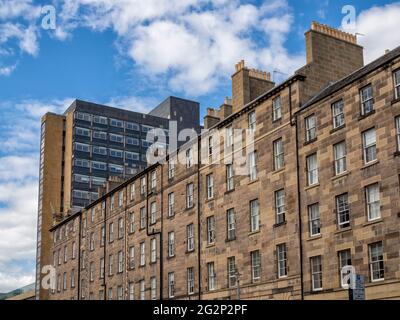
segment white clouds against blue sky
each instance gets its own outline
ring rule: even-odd
[[[202,115],[207,106],[219,106],[225,96],[230,96],[230,77],[236,62],[244,58],[249,66],[271,71],[278,70],[288,75],[305,62],[303,35],[313,19],[339,28],[342,17],[341,8],[350,3],[356,7],[358,19],[355,31],[366,35],[359,38],[364,47],[367,62],[400,44],[400,33],[392,31],[398,29],[400,18],[400,4],[392,1],[326,1],[308,0],[303,1],[253,0],[145,0],[0,0],[0,116],[3,120],[0,124],[0,292],[12,289],[33,279],[37,198],[37,184],[40,116],[47,111],[62,112],[75,97],[139,111],[147,111],[168,95],[182,96],[201,101]],[[41,6],[50,4],[56,6],[57,30],[42,30],[41,25]],[[282,80],[282,75],[277,75],[277,81]]]

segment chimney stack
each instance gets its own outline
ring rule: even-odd
[[[260,70],[256,69],[250,69],[245,66],[245,62],[246,61],[242,60],[235,65],[235,72],[232,76],[232,114],[238,111],[242,108],[248,103],[274,87],[275,83],[271,81],[271,74],[265,71]]]

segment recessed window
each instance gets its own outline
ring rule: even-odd
[[[351,254],[351,250],[350,249],[346,249],[338,252],[339,266],[339,276],[340,280],[342,280],[341,273],[342,268],[346,266],[351,266],[352,264]],[[346,284],[348,283],[341,283],[341,285]]]
[[[282,189],[275,192],[275,204],[276,222],[277,224],[285,222],[285,194],[284,189]]]
[[[278,278],[282,278],[287,276],[288,275],[287,264],[287,251],[286,244],[279,244],[281,245],[277,245],[276,249],[278,268]]]
[[[233,146],[234,139],[233,132],[233,128],[231,124],[230,126],[226,127],[225,143],[226,147],[230,148],[231,147]]]
[[[211,262],[207,263],[207,280],[208,290],[210,291],[215,290],[216,286],[216,276],[215,271],[214,262]]]
[[[348,194],[346,193],[336,197],[336,204],[337,218],[339,230],[340,229],[346,228],[350,226],[350,213],[348,201]]]
[[[125,154],[125,158],[128,160],[138,161],[139,159],[139,154],[137,153],[131,152],[127,152],[126,150]]]
[[[376,135],[375,128],[371,128],[363,133],[362,135],[363,139],[364,162],[366,164],[367,164],[377,159],[376,144]]]
[[[372,87],[373,86],[369,85],[360,90],[361,111],[362,116],[363,115],[366,115],[370,113],[374,110],[374,106],[373,95]]]
[[[85,159],[81,159],[75,158],[74,161],[74,165],[80,167],[89,168],[90,166],[90,161]]]
[[[168,178],[171,179],[174,177],[175,173],[175,164],[170,160],[168,163]]]
[[[380,198],[379,185],[380,184],[376,183],[365,187],[365,188],[367,210],[367,213],[368,221],[370,221],[378,219],[381,217],[380,210]]]
[[[318,183],[319,179],[318,178],[318,170],[317,155],[315,152],[314,154],[307,156],[306,160],[307,166],[307,173],[308,185],[310,186]]]
[[[257,153],[258,152],[254,151],[248,154],[248,161],[249,177],[250,181],[253,181],[257,179]]]
[[[254,251],[253,251],[250,253],[251,257],[251,265],[252,275],[251,273],[252,278],[252,282],[257,282],[260,280],[261,276],[261,258],[260,251],[258,250]]]
[[[124,171],[124,167],[122,166],[111,164],[109,164],[109,171],[115,173],[122,174]]]
[[[103,162],[100,162],[92,161],[92,168],[96,170],[106,171],[107,169],[107,164]]]
[[[273,147],[274,165],[274,170],[278,170],[284,167],[284,157],[283,142],[282,138],[279,139],[274,141],[273,143]]]
[[[157,220],[157,206],[156,201],[153,201],[150,206],[150,224],[155,224]]]
[[[234,240],[236,237],[236,223],[235,212],[233,208],[232,208],[228,210],[227,211],[227,239],[230,240]]]
[[[394,77],[395,93],[395,98],[398,99],[400,98],[400,70],[398,70],[394,72]]]
[[[95,146],[93,146],[93,154],[96,154],[106,156],[107,154],[107,148],[103,147]]]
[[[310,257],[311,270],[312,290],[314,291],[318,291],[322,290],[322,261],[321,256]]]
[[[306,140],[306,142],[309,142],[315,139],[316,139],[316,117],[315,115],[311,115],[305,118]]]
[[[248,114],[248,130],[250,134],[254,134],[254,133],[256,129],[256,115],[255,111],[253,111]]]
[[[192,167],[193,163],[193,153],[191,148],[186,150],[186,167],[188,168]]]
[[[214,181],[213,176],[214,175],[210,174],[206,176],[207,190],[207,199],[212,199],[214,196]]]
[[[332,110],[333,128],[335,129],[341,127],[345,124],[344,109],[344,104],[343,99],[332,104]]]
[[[140,228],[143,229],[146,227],[146,214],[145,209],[146,211],[145,207],[141,207],[140,210]]]
[[[169,232],[168,235],[168,256],[171,257],[175,256],[175,233],[173,232]]]
[[[175,280],[174,273],[175,272],[171,272],[169,273],[168,274],[168,296],[169,298],[173,298],[175,295],[175,283],[174,278]]]
[[[347,168],[346,163],[346,145],[345,141],[341,141],[343,142],[338,143],[333,146],[334,156],[334,161],[335,175],[338,175],[343,173],[346,172]]]
[[[114,149],[110,149],[109,152],[111,157],[119,158],[123,158],[123,151],[121,150]]]
[[[141,242],[140,245],[140,266],[144,266],[145,264],[145,242]]]
[[[229,257],[227,261],[228,281],[228,285],[230,288],[236,286],[236,272],[237,274],[236,268],[235,257]]]
[[[273,121],[279,120],[282,116],[281,101],[281,97],[279,96],[274,99],[273,100],[272,104],[273,108]]]
[[[207,217],[207,245],[214,244],[215,240],[215,217],[213,216],[209,216],[211,217]]]
[[[256,199],[251,201],[250,202],[250,231],[253,232],[258,231],[260,227],[260,223],[259,204],[258,199]]]
[[[226,180],[227,191],[230,191],[234,189],[234,174],[233,165],[231,164],[227,164],[229,165],[226,165]]]
[[[107,133],[105,132],[97,131],[93,131],[93,137],[94,139],[107,140]]]
[[[192,208],[193,206],[193,183],[191,183],[186,186],[186,207],[188,208]]]
[[[127,122],[126,123],[126,129],[130,130],[139,131],[140,129],[138,124],[137,123]]]
[[[151,250],[150,261],[153,263],[155,263],[157,258],[157,249],[156,240],[154,237],[152,240],[151,238],[150,245],[151,248],[149,249]]]
[[[194,250],[194,225],[192,224],[188,224],[186,228],[187,242],[187,251],[190,252]]]
[[[173,192],[168,194],[168,216],[170,217],[174,216],[175,212],[174,208],[175,206],[175,199],[174,194]]]
[[[315,236],[320,234],[320,219],[319,204],[317,203],[308,206],[309,224],[310,236]]]
[[[384,267],[383,250],[383,246],[382,242],[378,242],[369,245],[369,261],[370,269],[371,281],[377,281],[384,280]]]
[[[188,268],[187,269],[187,291],[189,295],[193,294],[194,292],[194,268],[192,267]]]
[[[397,150],[400,151],[400,117],[396,117],[396,129],[397,145]]]

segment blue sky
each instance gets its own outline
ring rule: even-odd
[[[365,57],[368,62],[400,44],[399,26],[400,16],[400,2],[363,0],[353,1],[307,0],[303,1],[175,0],[124,1],[116,0],[66,0],[0,0],[0,128],[0,293],[33,282],[36,234],[37,182],[40,116],[47,111],[62,112],[76,98],[139,111],[149,110],[170,94],[199,101],[203,116],[207,107],[218,107],[224,97],[231,95],[230,79],[235,63],[243,58],[249,66],[272,72],[278,70],[288,76],[305,63],[304,33],[314,20],[336,27],[342,27],[342,7],[351,4],[356,9],[357,23],[348,31],[362,33],[358,40],[365,48]],[[41,26],[42,19],[41,6],[52,4],[56,10],[56,30],[44,30]],[[278,82],[287,76],[275,74]]]

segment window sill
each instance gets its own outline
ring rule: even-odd
[[[231,239],[227,238],[225,240],[226,243],[231,242],[236,240],[236,236],[232,238]]]
[[[381,218],[379,218],[374,220],[368,221],[362,224],[363,227],[372,225],[383,222],[383,219]]]
[[[361,114],[358,118],[358,121],[360,121],[376,113],[376,111],[374,110],[370,111],[369,113],[362,115]]]
[[[334,232],[334,234],[339,234],[347,232],[352,230],[352,227],[350,226],[348,227],[346,227],[342,229],[339,229]]]
[[[272,174],[277,174],[282,172],[285,171],[285,166],[282,167],[278,169],[273,171]]]
[[[185,254],[190,254],[194,252],[196,250],[192,249],[194,250],[189,250],[191,251],[187,250],[186,249]]]
[[[277,223],[273,225],[273,228],[277,228],[281,226],[283,226],[287,224],[287,221],[282,221],[284,222]]]
[[[249,180],[248,185],[249,185],[259,182],[259,178],[257,178],[253,180]]]
[[[309,241],[313,241],[311,240],[321,239],[322,238],[322,234],[318,234],[320,235],[311,236],[306,240]]]
[[[207,243],[206,248],[210,248],[215,247],[215,243],[211,243],[213,244],[208,244]]]
[[[375,160],[373,161],[372,161],[364,165],[360,170],[363,170],[370,167],[375,165],[379,163],[379,160]]]
[[[231,193],[235,191],[235,188],[225,191],[224,195],[225,194],[226,195]]]
[[[393,156],[394,154],[394,157],[399,157],[400,155],[400,150],[395,152],[394,152]]]
[[[395,98],[397,99],[392,100],[391,105],[393,105],[399,102],[400,102],[400,98]]]
[[[251,236],[256,235],[260,233],[260,230],[255,230],[257,231],[250,231],[248,234],[248,236]]]
[[[205,201],[205,203],[209,203],[214,201],[216,199],[213,197],[211,198],[207,198]]]
[[[317,137],[314,138],[304,142],[303,146],[305,146],[311,144],[316,141],[317,141]]]
[[[351,172],[350,171],[346,171],[344,172],[339,174],[332,177],[331,180],[334,180],[339,179],[344,177],[348,177],[346,176],[350,175]]]
[[[170,220],[173,220],[175,217],[175,213],[171,215],[167,215],[167,217],[166,218]]]
[[[341,130],[342,129],[346,127],[346,125],[344,124],[342,125],[332,129],[330,132],[330,134],[334,133]]]
[[[305,190],[306,191],[308,191],[309,190],[320,186],[320,183],[317,183],[306,187]]]

